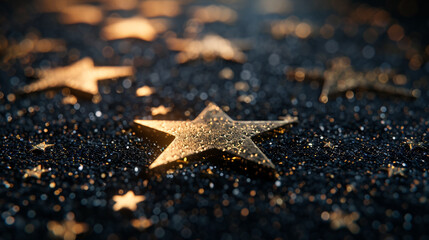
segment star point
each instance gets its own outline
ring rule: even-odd
[[[152,169],[176,162],[189,156],[211,150],[216,150],[228,153],[241,158],[246,161],[275,170],[275,166],[261,150],[256,145],[250,138],[264,132],[272,130],[298,121],[294,118],[285,120],[269,121],[237,121],[233,120],[219,107],[213,103],[209,103],[207,107],[192,121],[176,121],[154,120],[135,120],[134,122],[139,126],[157,130],[174,136],[175,138],[161,154],[148,168]]]
[[[137,203],[141,202],[145,200],[145,196],[135,195],[133,191],[129,191],[124,195],[116,195],[112,198],[115,202],[113,208],[115,211],[119,211],[121,209],[126,208],[132,211],[135,211],[137,208]]]

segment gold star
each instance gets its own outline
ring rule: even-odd
[[[275,169],[274,165],[268,158],[255,144],[251,139],[255,135],[287,125],[297,121],[297,118],[286,121],[234,121],[214,103],[210,103],[193,121],[175,121],[153,120],[135,120],[134,122],[139,125],[167,133],[176,137],[165,150],[149,167],[151,169],[171,163],[178,162],[182,159],[186,159],[189,156],[209,150],[218,150],[229,153],[261,166],[271,169]]]
[[[116,202],[113,207],[114,210],[117,211],[123,208],[127,208],[131,210],[131,211],[135,211],[137,208],[137,203],[141,202],[145,200],[145,196],[140,196],[135,195],[133,191],[129,191],[124,195],[115,195],[112,199]]]
[[[91,5],[85,4],[80,4],[76,5],[71,5],[60,9],[59,12],[60,13],[59,17],[59,21],[63,24],[72,24],[83,23],[91,25],[95,25],[99,23],[103,20],[103,12],[99,7]]]
[[[142,17],[134,17],[130,18],[111,18],[107,20],[107,24],[103,28],[101,32],[102,37],[107,40],[115,40],[120,39],[133,38],[140,39],[146,41],[151,41],[155,39],[159,33],[165,32],[168,28],[168,22],[164,20],[160,19],[153,19],[149,20]]]
[[[345,227],[352,233],[355,234],[359,232],[360,230],[359,226],[354,222],[360,218],[360,214],[357,212],[353,212],[349,214],[346,213],[341,210],[337,209],[334,211],[329,213],[325,211],[321,214],[322,219],[326,221],[330,220],[331,224],[330,225],[332,229],[336,230]]]
[[[181,6],[183,1],[177,0],[147,0],[140,3],[140,11],[143,15],[143,16],[151,18],[152,17],[174,17],[180,14],[181,12]]]
[[[48,172],[50,171],[47,169],[42,168],[42,165],[38,165],[38,166],[32,169],[25,169],[25,174],[23,176],[24,179],[31,177],[34,177],[40,179],[43,173]]]
[[[171,111],[173,109],[170,107],[166,107],[162,105],[158,107],[152,107],[151,109],[151,113],[153,116],[158,115],[164,115]]]
[[[35,144],[31,150],[32,151],[38,150],[43,151],[47,150],[45,149],[53,146],[55,145],[53,144],[46,144],[45,142],[41,142],[43,143],[40,143],[36,145]]]
[[[83,59],[82,59],[69,66],[45,70],[40,70],[39,76],[39,80],[31,84],[25,86],[20,90],[26,93],[31,93],[57,87],[67,87],[87,94],[94,95],[98,94],[98,81],[102,80],[129,76],[133,75],[134,71],[132,67],[127,66],[119,67],[103,66],[105,67],[95,67],[92,59],[88,57]]]
[[[37,53],[58,52],[62,52],[66,50],[65,41],[58,39],[44,38],[40,38],[37,34],[29,33],[26,38],[18,43],[14,43],[13,41],[9,41],[5,39],[5,45],[0,44],[0,53],[2,57],[2,62],[5,63],[13,59],[22,58],[26,56],[31,53]]]
[[[413,150],[415,148],[420,148],[424,149],[425,147],[424,143],[422,142],[416,142],[416,141],[411,139],[407,139],[405,143],[403,144],[406,144],[409,148],[409,150]]]
[[[147,86],[145,86],[138,88],[136,91],[136,96],[140,97],[149,96],[153,94],[154,92],[155,94],[155,89],[151,87]]]
[[[328,147],[332,149],[336,148],[335,147],[331,142],[325,142],[324,147]]]
[[[225,60],[232,61],[240,63],[244,63],[246,60],[246,55],[242,52],[243,46],[240,47],[236,44],[231,41],[221,37],[217,35],[210,34],[205,36],[200,40],[186,39],[170,38],[166,39],[168,47],[172,50],[181,52],[176,56],[176,61],[179,63],[184,63],[195,60],[201,58],[208,62],[212,61],[217,58],[221,58]]]
[[[389,178],[394,176],[398,175],[402,177],[406,177],[406,176],[405,172],[406,168],[396,167],[389,164],[388,167],[381,168],[380,170],[386,171],[388,175]]]
[[[152,225],[152,221],[151,220],[144,217],[140,217],[142,218],[136,219],[131,220],[131,225],[135,228],[139,230],[143,230],[151,226]]]
[[[226,23],[230,24],[236,21],[237,17],[237,12],[232,9],[225,6],[217,5],[208,5],[210,6],[198,7],[194,7],[192,10],[193,14],[192,17],[202,23],[208,23],[219,22]]]
[[[61,238],[65,240],[75,240],[77,235],[84,233],[88,231],[88,225],[84,223],[79,223],[74,220],[74,213],[70,212],[66,215],[66,220],[62,222],[53,221],[49,221],[47,225],[48,230],[56,237]]]
[[[416,98],[420,95],[418,90],[410,90],[405,88],[393,86],[386,83],[389,77],[387,73],[376,70],[370,71],[366,73],[361,72],[357,72],[351,67],[349,58],[345,57],[333,58],[331,62],[331,67],[322,74],[316,71],[313,71],[309,74],[305,74],[304,70],[300,69],[296,71],[289,71],[288,76],[300,81],[304,80],[305,78],[312,79],[323,80],[323,85],[321,94],[319,100],[324,103],[328,103],[328,98],[341,93],[346,93],[346,98],[353,98],[354,96],[353,90],[360,89],[409,98]]]

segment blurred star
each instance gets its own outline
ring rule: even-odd
[[[36,145],[33,146],[31,150],[32,151],[38,150],[43,151],[47,150],[46,149],[46,148],[54,146],[54,144],[46,144],[45,142],[41,142],[43,143],[40,143]]]
[[[70,66],[54,68],[55,69],[40,70],[39,75],[39,80],[31,84],[24,86],[21,90],[25,93],[31,93],[57,87],[66,87],[85,93],[92,95],[98,94],[98,81],[102,80],[129,76],[133,75],[134,71],[132,67],[128,66],[118,67],[105,66],[101,67],[95,67],[92,59],[88,57],[76,62]]]
[[[174,17],[180,14],[181,12],[181,1],[179,0],[144,0],[146,1],[142,1],[140,6],[140,10],[143,15],[144,16],[149,18],[154,17]]]
[[[349,214],[346,213],[341,210],[338,209],[328,214],[331,224],[330,224],[332,229],[336,230],[344,227],[354,234],[358,233],[360,230],[359,226],[355,222],[360,218],[360,214],[357,212],[353,212]]]
[[[40,179],[43,173],[49,172],[49,170],[47,169],[42,168],[42,165],[38,165],[37,167],[30,169],[25,169],[25,174],[23,176],[24,179],[31,177],[34,177]]]
[[[237,12],[232,9],[225,6],[217,5],[208,5],[210,6],[198,7],[194,7],[192,10],[192,18],[198,20],[199,22],[206,23],[220,22],[229,24],[234,23],[237,19]]]
[[[383,168],[379,169],[387,172],[389,178],[395,176],[406,177],[406,176],[405,172],[406,168],[397,167],[390,165],[388,165],[388,167]]]
[[[151,20],[140,17],[133,17],[131,18],[111,18],[107,20],[107,24],[103,27],[101,31],[101,35],[104,39],[109,40],[113,40],[130,38],[134,38],[143,40],[147,41],[151,41],[155,39],[159,33],[166,31],[168,27],[168,22],[164,20],[160,19],[155,19]]]
[[[206,61],[212,61],[217,58],[222,58],[222,59],[236,62],[240,63],[244,63],[247,59],[245,54],[242,52],[242,48],[235,44],[231,41],[221,37],[217,35],[210,34],[205,36],[200,40],[189,39],[167,38],[167,44],[170,49],[176,51],[181,51],[176,57],[177,63],[184,63],[202,58]]]
[[[162,105],[158,107],[153,107],[151,108],[151,112],[152,116],[160,115],[164,115],[171,111],[173,109],[170,107],[166,107]]]
[[[336,147],[330,142],[325,142],[324,147],[326,148],[327,147],[333,149]]]
[[[64,239],[65,240],[75,240],[77,235],[87,232],[89,228],[87,224],[85,223],[79,223],[74,220],[74,213],[71,212],[67,214],[66,218],[67,219],[62,222],[53,221],[49,221],[47,225],[48,230],[52,233],[55,237]]]
[[[259,165],[274,170],[275,168],[273,164],[268,158],[255,144],[250,138],[256,135],[296,122],[296,118],[289,121],[234,121],[215,104],[211,103],[192,121],[175,121],[153,120],[135,120],[134,122],[138,125],[167,133],[174,136],[175,138],[156,160],[148,167],[151,169],[171,163],[177,162],[192,155],[215,149],[232,154]]]
[[[132,211],[135,211],[137,208],[137,203],[141,202],[145,200],[145,196],[138,196],[133,193],[133,191],[129,191],[124,195],[115,195],[112,199],[116,202],[113,207],[114,210],[117,211],[123,208],[127,208]]]
[[[155,89],[151,87],[145,86],[141,87],[136,90],[136,96],[140,97],[149,96],[153,94],[154,92],[155,94]]]
[[[139,230],[143,230],[151,226],[152,225],[152,221],[151,220],[144,217],[140,217],[142,218],[136,219],[131,220],[131,225],[135,228]]]
[[[95,25],[99,23],[103,20],[103,14],[102,10],[98,7],[97,6],[89,5],[81,4],[83,5],[73,5],[62,8],[59,12],[59,21],[63,24],[72,24],[83,23],[91,25]]]
[[[5,63],[13,59],[22,58],[26,56],[31,53],[40,53],[55,52],[59,52],[66,51],[66,47],[64,41],[60,39],[40,38],[36,34],[28,33],[26,38],[18,43],[11,43],[6,40],[6,44],[4,44],[4,48],[0,44],[0,54],[2,57],[2,62]]]
[[[329,97],[343,93],[345,93],[347,98],[354,98],[354,91],[359,89],[363,90],[376,92],[390,95],[416,99],[419,95],[419,90],[412,90],[387,84],[384,80],[388,78],[387,74],[376,70],[370,71],[366,73],[361,72],[357,72],[351,67],[349,58],[345,57],[333,58],[331,62],[331,67],[322,74],[316,71],[312,72],[315,74],[306,74],[305,70],[294,70],[287,73],[288,77],[301,81],[304,79],[314,79],[323,81],[323,85],[319,100],[324,103],[328,102]],[[383,78],[383,82],[379,80]]]

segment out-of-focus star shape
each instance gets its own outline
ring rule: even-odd
[[[37,150],[41,151],[45,151],[47,147],[48,148],[53,146],[56,144],[46,144],[45,140],[44,142],[37,144],[33,146],[32,147],[31,151],[35,151]]]
[[[87,224],[85,223],[80,223],[75,221],[74,218],[74,213],[70,212],[71,213],[68,213],[65,220],[61,222],[53,221],[49,221],[47,225],[48,230],[52,233],[55,237],[64,239],[65,240],[75,240],[77,235],[87,232],[89,228]]]
[[[336,147],[330,142],[325,142],[324,146],[322,146],[326,148],[327,147],[331,149],[334,149]]]
[[[156,160],[150,165],[150,169],[179,161],[189,156],[211,150],[218,150],[229,153],[242,158],[255,164],[271,169],[275,169],[274,165],[262,151],[256,146],[251,137],[292,123],[297,122],[297,118],[281,121],[234,121],[214,103],[210,103],[193,121],[175,121],[153,120],[135,120],[134,122],[141,126],[161,131],[174,136],[175,138]]]
[[[148,19],[141,17],[133,17],[131,18],[110,18],[106,20],[107,24],[102,28],[101,33],[102,38],[109,40],[115,40],[120,39],[133,38],[140,39],[146,41],[151,41],[155,39],[158,35],[168,29],[168,21],[160,19]]]
[[[360,229],[356,222],[360,217],[360,216],[358,212],[353,212],[349,214],[346,213],[341,210],[337,209],[336,210],[330,213],[326,213],[326,212],[322,213],[322,218],[329,218],[326,220],[330,220],[331,224],[330,224],[332,229],[336,230],[342,228],[347,228],[350,232],[354,233],[358,233]]]
[[[207,6],[200,6],[192,8],[192,18],[202,23],[207,23],[220,22],[230,24],[234,23],[237,19],[237,12],[230,8],[225,6],[219,5],[211,5]]]
[[[149,18],[154,17],[174,17],[178,15],[182,12],[181,7],[184,1],[178,0],[145,0],[140,3],[140,11],[142,15]]]
[[[397,167],[390,165],[388,165],[388,167],[381,168],[380,170],[386,171],[388,175],[389,179],[391,177],[398,176],[402,177],[406,177],[405,170],[406,172],[406,168]]]
[[[38,165],[37,167],[30,169],[25,169],[25,174],[23,176],[24,179],[31,177],[36,177],[34,178],[40,179],[43,174],[50,171],[47,169],[42,168],[42,165]]]
[[[333,58],[331,62],[331,67],[322,74],[321,72],[314,71],[307,75],[303,70],[297,71],[289,71],[287,75],[299,81],[301,81],[306,78],[311,79],[322,80],[323,84],[322,91],[320,95],[319,100],[324,103],[328,103],[329,97],[342,93],[346,93],[346,96],[354,96],[353,91],[359,89],[408,98],[417,98],[421,93],[417,90],[412,90],[401,87],[394,86],[386,83],[389,77],[388,74],[375,70],[366,73],[362,72],[358,72],[353,69],[350,64],[350,59],[346,57]]]
[[[98,94],[98,81],[103,80],[134,75],[134,71],[133,67],[127,66],[116,67],[108,66],[99,67],[95,66],[93,60],[88,57],[83,59],[82,59],[69,66],[56,68],[52,69],[42,70],[38,73],[39,79],[35,82],[25,86],[20,90],[25,93],[32,93],[52,88],[67,87],[87,94],[94,95]]]
[[[60,39],[40,38],[37,34],[29,33],[23,40],[18,43],[12,42],[14,41],[9,41],[5,39],[5,44],[0,44],[0,54],[3,64],[13,59],[21,58],[26,56],[31,53],[61,52],[66,50],[65,41]]]
[[[115,195],[112,199],[116,202],[113,207],[114,210],[117,211],[123,208],[127,208],[132,211],[135,211],[137,208],[137,203],[141,202],[145,200],[145,196],[135,195],[133,191],[129,191],[124,195]]]
[[[171,111],[172,109],[172,107],[166,107],[162,105],[158,107],[153,107],[151,108],[151,112],[152,116],[160,115],[164,115]]]
[[[244,63],[247,58],[245,54],[241,51],[245,48],[247,48],[246,44],[237,44],[229,40],[214,34],[209,34],[200,39],[187,39],[169,38],[166,40],[168,46],[170,50],[179,51],[181,52],[177,54],[176,59],[178,63],[184,63],[195,60],[201,58],[206,61],[212,61],[217,58],[240,63]]]

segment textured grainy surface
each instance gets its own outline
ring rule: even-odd
[[[39,3],[15,3],[8,1],[1,4],[0,31],[1,43],[21,42],[31,32],[42,38],[63,39],[68,50],[60,52],[32,53],[1,63],[0,140],[0,239],[37,239],[55,236],[47,228],[74,214],[74,219],[87,227],[77,238],[94,239],[200,238],[207,239],[381,238],[428,239],[427,228],[429,223],[428,148],[429,109],[427,21],[419,10],[409,17],[397,9],[403,2],[377,6],[364,5],[360,2],[330,4],[317,1],[292,1],[293,12],[278,14],[261,14],[255,2],[238,1],[229,6],[238,12],[237,22],[231,24],[217,23],[205,24],[198,36],[215,33],[227,39],[240,39],[252,42],[244,64],[218,60],[207,63],[201,60],[178,65],[175,58],[177,52],[168,50],[163,34],[151,42],[135,39],[103,40],[99,34],[104,23],[63,25],[54,13],[38,13],[33,7]],[[180,169],[156,172],[148,168],[169,143],[152,135],[140,134],[132,123],[134,119],[186,120],[195,118],[210,101],[216,103],[232,118],[238,120],[276,120],[288,114],[300,118],[297,124],[283,132],[273,132],[251,138],[271,161],[281,178],[273,180],[255,176],[254,169],[224,163],[222,154],[209,160],[197,161]],[[329,60],[342,56],[350,57],[353,69],[365,72],[380,66],[406,76],[408,80],[401,87],[420,90],[421,96],[415,101],[373,93],[357,92],[331,99],[325,104],[318,101],[321,90],[320,83],[292,81],[286,78],[285,70],[296,67],[325,69]],[[38,68],[66,66],[87,56],[91,57],[97,66],[133,65],[137,71],[135,77],[99,82],[100,99],[93,101],[81,96],[68,105],[64,99],[68,91],[44,91],[29,95],[9,95],[25,85],[36,80],[29,77]],[[305,20],[312,28],[312,33],[307,36],[301,32],[274,39],[268,31],[269,21],[292,17],[295,22]],[[125,210],[115,211],[113,197],[129,191],[145,197],[135,211]],[[207,3],[195,1],[183,6],[183,14],[172,19],[171,30],[183,38],[190,7]],[[391,13],[386,25],[376,26],[370,21],[355,16],[373,16],[367,12],[353,12],[365,7],[376,11],[380,7]],[[25,177],[26,169],[33,169],[39,165],[51,171],[42,174],[41,178]],[[104,10],[106,15],[130,17],[137,13],[133,10]],[[145,85],[155,88],[155,93],[145,97],[136,97],[136,89]],[[165,115],[151,116],[151,108],[162,105],[172,109]],[[32,150],[33,146],[44,141],[54,145],[42,151]],[[148,219],[141,230],[134,227],[133,219]],[[405,36],[400,37],[400,31],[388,30],[395,24],[401,25]],[[219,78],[220,71],[229,73],[229,77]],[[0,52],[5,57],[10,46]]]

